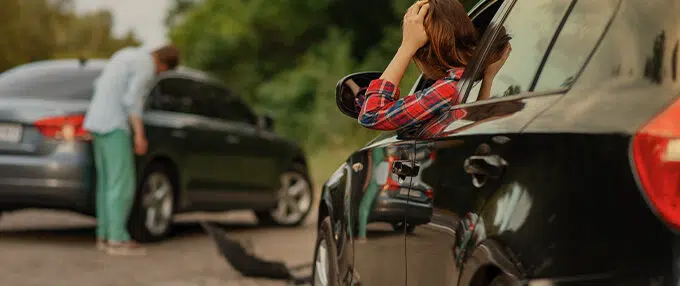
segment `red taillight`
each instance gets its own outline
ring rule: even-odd
[[[80,139],[87,139],[88,134],[83,127],[84,115],[81,114],[77,115],[73,115],[45,118],[39,120],[33,124],[43,136],[54,139],[63,139],[67,140]]]
[[[680,100],[674,103],[662,113],[656,117],[637,133],[633,140],[633,159],[640,183],[650,202],[662,218],[674,227],[680,228]]]

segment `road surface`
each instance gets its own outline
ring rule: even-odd
[[[204,220],[213,222],[227,229],[232,238],[242,241],[250,241],[256,255],[269,260],[283,260],[289,265],[309,264],[312,260],[315,235],[315,213],[311,214],[304,226],[292,229],[258,227],[253,215],[248,212],[235,212],[223,214],[191,214],[178,217],[175,226],[175,235],[165,242],[149,245],[148,255],[141,257],[113,257],[96,250],[94,246],[94,219],[63,212],[29,210],[5,214],[0,220],[0,285],[17,286],[119,286],[149,286],[286,285],[285,282],[257,279],[248,279],[241,276],[219,255],[212,241],[203,231],[197,221]],[[311,273],[311,269],[307,269],[303,274]]]

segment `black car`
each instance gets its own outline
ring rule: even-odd
[[[462,101],[432,121],[445,122],[446,128],[430,134],[427,124],[421,130],[386,132],[350,156],[324,187],[319,211],[314,273],[315,285],[680,285],[680,111],[680,80],[678,73],[680,38],[680,1],[564,0],[486,0],[468,12],[483,35],[478,52],[458,85]],[[357,238],[360,202],[378,198],[365,198],[367,182],[374,176],[395,176],[413,191],[428,185],[432,198],[432,211],[427,223],[417,224],[411,233],[380,221],[365,223],[365,238]],[[512,36],[512,52],[493,83],[492,98],[476,102],[480,84],[476,80],[487,49],[503,26]],[[350,79],[362,86],[381,74],[370,72],[349,75],[338,83],[337,101],[342,112],[356,118],[355,95],[344,83]],[[392,149],[397,167],[380,169],[389,174],[375,175],[368,166],[373,153]],[[422,215],[410,195],[402,205],[403,226]],[[433,83],[420,77],[410,92],[420,91]],[[436,156],[417,156],[423,148]]]
[[[205,73],[186,68],[159,75],[146,100],[144,120],[149,146],[147,154],[135,158],[139,185],[130,221],[130,234],[138,241],[162,240],[171,230],[173,214],[190,211],[220,211],[240,209],[253,209],[261,222],[294,227],[302,223],[312,207],[313,191],[303,150],[295,143],[284,139],[273,131],[273,120],[270,116],[256,115],[248,105],[220,81]],[[81,125],[93,91],[93,81],[101,73],[106,61],[65,59],[26,64],[0,74],[0,212],[31,208],[46,208],[70,210],[89,215],[95,214],[95,177],[92,149],[87,133]]]

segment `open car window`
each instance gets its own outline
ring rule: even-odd
[[[492,20],[504,2],[504,0],[491,0],[489,1],[481,1],[474,6],[473,5],[472,9],[469,14],[472,19],[474,26],[477,28],[479,35],[484,35]],[[417,92],[425,89],[431,86],[437,80],[432,80],[428,79],[421,75],[416,82],[415,88],[411,92]]]

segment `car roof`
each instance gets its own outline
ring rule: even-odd
[[[0,74],[1,75],[18,72],[22,72],[28,70],[40,72],[42,71],[50,73],[51,72],[65,71],[82,69],[93,70],[102,70],[108,60],[100,59],[59,59],[57,60],[48,60],[32,62],[15,67]]]
[[[0,77],[18,72],[21,73],[28,71],[32,73],[44,73],[49,74],[81,70],[97,72],[101,71],[109,60],[100,58],[88,59],[78,59],[73,58],[67,59],[46,60],[33,62],[21,65],[13,68],[0,74]],[[170,78],[177,77],[186,78],[202,82],[206,82],[222,86],[225,86],[219,79],[205,72],[180,65],[177,69],[162,73],[158,78]]]

